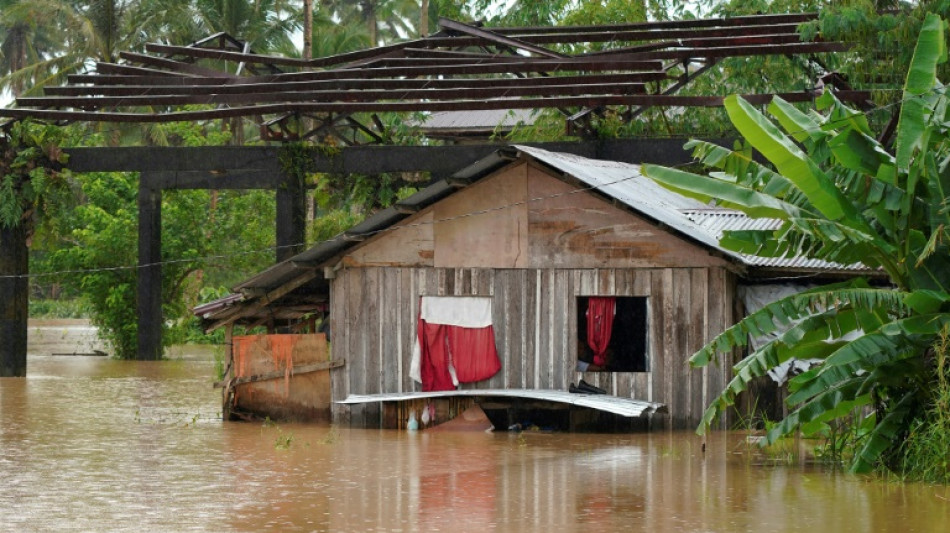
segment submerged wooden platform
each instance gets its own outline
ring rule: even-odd
[[[604,421],[595,417],[580,417],[567,413],[565,417],[550,416],[552,411],[561,410],[566,411],[591,410],[630,419],[640,419],[652,414],[667,414],[667,407],[663,404],[602,394],[580,394],[557,390],[521,389],[466,389],[449,391],[388,393],[364,395],[349,395],[346,399],[335,402],[341,404],[356,404],[381,402],[386,406],[383,425],[388,428],[404,427],[404,419],[409,410],[419,410],[429,401],[470,398],[480,405],[492,421],[496,429],[503,430],[524,420],[542,420],[553,423],[559,429],[571,430],[599,430],[598,426],[605,426]],[[388,407],[403,404],[410,408],[392,409]],[[614,430],[617,425],[609,424],[603,429]],[[445,414],[445,409],[439,408],[439,415]],[[438,422],[447,420],[440,415]],[[558,420],[562,423],[551,422]]]

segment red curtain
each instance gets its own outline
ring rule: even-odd
[[[450,357],[446,331],[449,326],[438,324],[429,324],[420,318],[418,325],[418,335],[421,351],[420,369],[423,391],[433,391],[454,390],[455,387],[448,369]]]
[[[456,376],[460,383],[474,382],[488,379],[500,370],[501,364],[497,354],[492,326],[481,328],[470,328],[428,323],[420,318],[417,332],[421,350],[420,369],[423,391],[433,391],[454,390],[455,388],[449,369],[450,364],[455,368]]]
[[[590,297],[588,301],[587,320],[587,342],[593,353],[593,363],[602,367],[606,365],[606,353],[611,337],[616,303],[614,297]]]
[[[481,328],[468,328],[457,326],[446,326],[452,362],[459,382],[464,383],[475,382],[490,378],[501,369],[501,364],[497,354],[492,326]]]

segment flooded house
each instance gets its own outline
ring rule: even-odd
[[[728,251],[717,244],[722,231],[760,224],[737,212],[708,206],[665,189],[640,174],[638,165],[591,159],[524,146],[505,147],[375,214],[341,234],[276,265],[237,286],[233,296],[195,308],[209,328],[226,327],[229,338],[234,324],[265,327],[280,334],[233,338],[227,386],[227,408],[267,414],[324,413],[337,423],[376,427],[404,427],[409,419],[441,423],[477,402],[497,427],[524,423],[578,430],[609,427],[688,428],[697,425],[707,404],[731,377],[730,364],[690,369],[689,356],[740,317],[744,308],[739,290],[757,294],[792,276],[819,277],[850,275],[848,269],[809,260],[755,258]],[[248,371],[248,358],[256,350],[264,366]],[[303,332],[301,338],[276,338]],[[307,400],[290,400],[297,393]]]

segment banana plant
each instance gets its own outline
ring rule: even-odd
[[[859,262],[886,275],[890,284],[873,286],[865,278],[814,288],[775,302],[737,322],[690,358],[690,364],[701,368],[746,347],[751,336],[781,331],[773,340],[752,351],[733,367],[734,376],[706,410],[699,432],[705,432],[713,420],[725,412],[752,381],[775,366],[794,357],[819,358],[822,364],[789,380],[789,414],[766,434],[766,444],[801,430],[808,433],[832,421],[859,414],[864,428],[849,467],[855,472],[868,472],[898,447],[902,437],[928,401],[935,374],[931,356],[934,342],[950,325],[950,143],[947,93],[936,77],[937,66],[947,60],[945,22],[934,14],[925,20],[906,80],[893,150],[877,141],[864,114],[847,106],[828,92],[819,97],[815,111],[804,112],[777,97],[768,107],[768,117],[737,95],[726,98],[725,108],[745,142],[734,150],[695,140],[686,145],[710,171],[707,176],[653,165],[643,165],[645,175],[681,194],[744,212],[749,217],[777,220],[777,229],[726,232],[719,244],[736,252],[771,257],[808,257],[848,265]],[[770,163],[761,165],[751,157],[754,149]]]

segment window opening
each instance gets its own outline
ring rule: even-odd
[[[578,334],[577,351],[577,370],[590,372],[594,371],[607,372],[645,372],[649,370],[648,354],[648,297],[616,297],[582,296],[577,298],[577,330]]]

